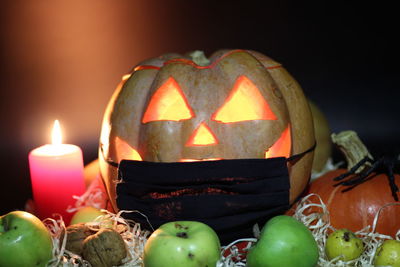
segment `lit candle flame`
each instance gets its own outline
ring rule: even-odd
[[[60,124],[58,120],[56,120],[55,119],[54,124],[52,131],[52,144],[55,145],[61,145],[62,143],[62,136],[61,131]]]

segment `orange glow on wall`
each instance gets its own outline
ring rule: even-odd
[[[237,79],[231,92],[222,107],[213,115],[212,119],[219,122],[226,123],[254,120],[276,120],[277,118],[270,108],[267,102],[264,98],[255,84],[245,76],[242,75]]]
[[[69,131],[64,137],[65,141],[83,146],[86,151],[84,155],[87,160],[95,157],[97,149],[100,130],[105,107],[118,82],[120,75],[131,69],[134,63],[170,51],[184,51],[195,45],[182,35],[180,26],[185,16],[184,12],[180,12],[180,3],[141,1],[123,1],[115,2],[91,0],[85,1],[75,1],[62,0],[50,2],[24,1],[4,1],[2,7],[2,47],[8,53],[3,53],[2,64],[6,66],[2,81],[8,86],[2,90],[3,96],[2,109],[10,112],[11,116],[5,116],[3,125],[9,125],[11,130],[0,133],[3,141],[15,136],[21,149],[32,148],[47,141],[47,137],[42,130],[48,126],[48,122],[58,118]],[[147,14],[155,14],[150,23]],[[19,99],[17,105],[7,99]],[[24,79],[19,78],[23,72]]]
[[[203,146],[219,144],[218,143],[217,139],[210,129],[203,121],[199,126],[193,133],[186,144],[186,146]]]
[[[187,101],[179,85],[174,78],[170,77],[167,80],[153,95],[146,110],[141,123],[145,123],[153,121],[162,121],[166,120],[171,121],[179,121],[189,119],[195,116],[194,115],[193,112],[189,106]]]
[[[282,133],[279,139],[275,142],[273,146],[268,149],[265,154],[265,158],[282,157],[286,157],[287,159],[290,155],[291,151],[291,139],[290,124]]]

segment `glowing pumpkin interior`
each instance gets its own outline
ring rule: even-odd
[[[243,75],[238,77],[232,89],[224,103],[211,117],[213,121],[226,124],[255,120],[277,120],[276,116],[271,109],[267,101],[253,82]],[[193,118],[195,115],[177,81],[170,76],[154,93],[151,98],[142,119],[143,124],[155,121],[181,121]],[[218,144],[218,139],[215,135],[212,130],[205,122],[201,122],[192,133],[185,145],[188,146],[209,146]],[[278,157],[289,157],[291,150],[291,138],[290,125],[288,125],[279,138],[271,147],[266,149],[265,158]],[[117,138],[116,142],[117,148],[121,155],[121,159],[125,159],[142,160],[140,154],[122,139]],[[196,159],[181,159],[182,162],[197,161]],[[215,159],[205,159],[208,160],[217,160]]]
[[[186,144],[186,146],[203,146],[219,144],[215,136],[209,127],[203,121],[195,130],[190,138]]]
[[[154,94],[151,99],[142,120],[142,123],[145,123],[153,121],[179,121],[189,119],[195,116],[194,115],[193,112],[189,106],[187,101],[180,87],[176,81],[171,76]]]
[[[236,81],[231,91],[224,104],[211,118],[215,121],[225,123],[231,123],[252,120],[276,120],[277,118],[270,108],[267,102],[258,89],[247,77],[242,75]]]

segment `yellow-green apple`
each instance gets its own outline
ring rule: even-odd
[[[318,246],[310,230],[303,224],[290,216],[284,215],[280,215],[272,218],[265,224],[261,231],[259,239],[255,245],[250,248],[246,258],[248,267],[315,267],[319,258]]]
[[[215,231],[210,227],[203,223],[195,221],[176,221],[166,223],[162,225],[152,233],[145,245],[144,252],[144,267],[192,267],[215,266],[221,256],[220,241]]]
[[[356,236],[353,232],[347,229],[339,229],[329,234],[329,235],[326,241],[325,248],[325,252],[328,259],[331,260],[337,257],[343,261],[348,261],[353,260],[361,256],[364,249],[364,246],[362,240]]]
[[[52,252],[53,246],[51,234],[41,220],[30,213],[23,211],[12,211],[0,217],[0,267],[25,267],[29,266],[42,267],[46,266],[48,261],[52,259]]]
[[[374,257],[374,265],[377,266],[385,266],[400,267],[400,241],[396,240],[385,240],[378,248]]]
[[[85,207],[84,207],[75,212],[71,219],[70,224],[71,225],[79,223],[93,222],[97,218],[100,216],[105,215],[107,214],[99,209],[95,208],[91,206],[87,206]]]

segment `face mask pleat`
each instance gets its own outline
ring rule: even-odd
[[[273,158],[271,159],[242,159],[192,162],[186,163],[175,162],[171,163],[164,163],[124,160],[120,162],[118,171],[119,175],[119,181],[117,185],[117,205],[120,210],[137,210],[146,215],[154,229],[166,222],[180,220],[194,220],[203,222],[215,229],[223,243],[239,238],[252,236],[252,227],[256,222],[261,226],[270,218],[287,210],[289,206],[289,192],[290,184],[286,158]],[[138,213],[125,213],[126,218],[131,219],[142,224],[142,227],[150,229],[146,219]]]

